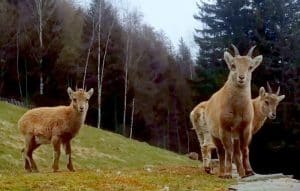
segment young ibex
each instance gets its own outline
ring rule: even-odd
[[[73,137],[75,137],[85,120],[88,107],[88,102],[94,91],[92,88],[87,93],[82,89],[76,90],[75,92],[69,87],[67,90],[72,103],[68,106],[46,107],[36,108],[28,111],[19,119],[18,124],[21,133],[24,137],[25,141],[25,148],[22,150],[25,162],[25,169],[29,172],[33,171],[37,172],[38,170],[35,162],[32,157],[33,151],[38,148],[42,144],[52,144],[54,149],[54,159],[52,167],[55,173],[59,168],[58,164],[60,155],[60,148],[62,144],[68,157],[68,162],[67,167],[70,171],[74,171],[71,156],[71,146],[70,142]]]
[[[280,86],[275,95],[273,92],[268,83],[268,93],[262,86],[260,89],[258,98],[252,99],[252,103],[254,111],[254,117],[252,123],[252,136],[260,130],[267,118],[272,119],[276,119],[276,110],[279,103],[281,101],[285,98],[285,95],[279,95],[280,91]],[[206,125],[205,117],[205,113],[206,101],[199,103],[192,111],[191,114],[191,120],[193,125],[193,129],[195,130],[199,140],[202,153],[203,163],[204,170],[208,173],[212,173],[211,152],[215,147],[211,139],[211,135],[208,133],[208,129]],[[233,156],[236,157],[242,157],[240,156]]]
[[[267,85],[268,89],[267,87],[268,92],[265,91],[264,87],[261,87],[259,91],[259,96],[256,98],[252,100],[252,102],[254,110],[254,118],[252,124],[252,131],[253,135],[257,133],[260,130],[267,118],[272,119],[272,120],[276,118],[276,110],[278,105],[285,97],[285,95],[279,95],[280,93],[280,87],[278,87],[277,91],[278,92],[274,93],[273,92],[268,82]]]
[[[232,167],[233,151],[240,152],[242,151],[242,163],[241,160],[236,161],[238,172],[240,176],[250,175],[254,174],[249,161],[249,150],[248,146],[252,135],[251,128],[251,123],[253,119],[254,112],[251,100],[251,84],[252,72],[259,66],[262,61],[262,55],[258,56],[252,59],[252,53],[255,47],[255,45],[251,48],[246,56],[240,56],[238,49],[234,46],[233,46],[235,53],[234,57],[226,51],[224,54],[224,59],[230,71],[227,81],[222,88],[218,91],[208,100],[205,112],[205,117],[207,124],[207,126],[212,136],[213,141],[217,148],[220,162],[219,177],[224,178],[232,178]]]

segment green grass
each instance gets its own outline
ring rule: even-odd
[[[37,163],[40,173],[26,173],[23,169],[23,161],[20,150],[23,146],[23,140],[19,133],[16,125],[19,118],[27,110],[0,101],[0,190],[162,190],[167,187],[171,190],[225,190],[229,185],[235,182],[231,180],[222,180],[214,176],[205,174],[199,166],[200,162],[190,160],[185,156],[151,146],[146,143],[127,139],[120,135],[86,126],[81,129],[79,135],[73,139],[72,143],[73,157],[73,162],[76,172],[72,173],[67,171],[66,164],[66,156],[62,153],[60,161],[60,172],[56,173],[51,173],[52,153],[51,145],[43,145],[34,153],[34,157]]]

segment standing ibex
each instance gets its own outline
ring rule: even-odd
[[[238,49],[232,44],[235,54],[234,58],[229,52],[224,52],[224,59],[230,71],[227,81],[222,88],[218,91],[208,100],[205,112],[205,118],[214,143],[216,145],[220,161],[219,177],[224,178],[232,178],[232,167],[233,151],[239,152],[242,151],[242,163],[240,160],[236,161],[238,172],[240,176],[250,175],[254,174],[249,161],[249,150],[248,146],[252,135],[251,128],[251,123],[253,119],[254,112],[251,100],[251,84],[252,72],[259,66],[262,61],[262,55],[258,56],[252,59],[252,53],[255,47],[255,45],[251,48],[246,56],[240,56]]]
[[[47,144],[52,143],[54,150],[54,159],[52,167],[54,172],[58,170],[58,165],[60,154],[60,149],[62,144],[68,157],[68,162],[67,167],[70,171],[74,171],[71,156],[71,140],[78,132],[80,128],[83,124],[85,120],[86,115],[88,108],[88,102],[94,91],[95,90],[91,89],[87,92],[82,89],[76,90],[75,92],[70,88],[68,88],[67,91],[71,100],[71,104],[68,106],[46,107],[37,108],[27,111],[20,119],[18,123],[19,128],[21,133],[24,137],[25,141],[25,147],[22,151],[24,156],[25,164],[25,169],[29,172],[34,171],[38,171],[35,162],[32,157],[33,151],[38,148],[42,144]]]
[[[280,91],[280,86],[275,94],[273,93],[269,83],[267,83],[268,87],[268,91],[267,93],[263,87],[260,88],[258,98],[252,99],[252,103],[254,111],[254,117],[252,123],[252,136],[260,130],[267,118],[271,119],[275,119],[276,115],[276,110],[279,103],[281,101],[285,98],[285,95],[279,95]],[[204,170],[208,173],[212,173],[211,152],[215,147],[211,139],[211,136],[207,127],[205,119],[205,112],[204,114],[207,101],[203,101],[194,108],[191,113],[190,117],[193,125],[193,129],[195,130],[199,140],[202,154]],[[233,157],[242,157],[238,155]]]

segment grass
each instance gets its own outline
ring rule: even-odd
[[[23,162],[20,151],[23,145],[23,141],[17,129],[17,121],[26,109],[14,106],[8,103],[0,102],[0,190],[109,190],[196,190],[225,190],[235,181],[219,179],[215,176],[205,174],[203,170],[199,168],[200,162],[190,160],[185,156],[151,146],[146,143],[127,139],[120,135],[86,126],[81,129],[79,135],[73,139],[72,143],[73,151],[73,162],[76,172],[72,173],[67,171],[66,164],[66,156],[62,153],[60,161],[60,172],[56,173],[51,173],[52,153],[52,149],[50,145],[43,145],[33,154],[41,173],[26,173],[23,169]]]

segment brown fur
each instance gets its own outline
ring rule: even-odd
[[[208,100],[205,112],[205,118],[214,143],[216,145],[220,161],[219,177],[224,178],[232,178],[232,168],[233,152],[235,151],[234,156],[239,154],[235,152],[242,152],[242,161],[238,159],[236,162],[237,168],[240,176],[245,176],[245,169],[247,175],[253,174],[249,160],[249,150],[248,146],[250,142],[252,133],[251,130],[251,123],[254,113],[251,101],[251,83],[252,73],[256,67],[262,62],[262,56],[258,56],[253,59],[249,56],[241,56],[237,55],[233,58],[228,52],[224,52],[224,59],[230,71],[228,79],[223,87],[218,91]]]
[[[83,91],[85,90],[80,89],[74,92],[68,87],[68,92],[72,103],[68,106],[46,107],[36,108],[28,111],[19,119],[18,123],[19,129],[24,138],[25,143],[25,147],[22,151],[24,156],[25,164],[25,169],[30,172],[33,171],[38,171],[35,162],[32,157],[33,151],[38,148],[42,144],[52,144],[54,149],[54,154],[53,171],[58,171],[58,162],[60,155],[60,148],[63,144],[66,154],[68,155],[69,159],[67,167],[71,171],[75,171],[72,164],[71,153],[71,145],[70,143],[71,139],[75,137],[85,120],[86,115],[88,108],[88,101],[93,93],[93,88],[88,92]]]
[[[216,147],[215,146],[212,141],[211,136],[207,127],[207,126],[205,118],[205,106],[206,108],[207,101],[203,101],[194,108],[190,114],[190,119],[192,123],[193,127],[193,128],[196,132],[197,137],[199,141],[201,150],[203,164],[204,170],[208,173],[210,173],[211,150]]]
[[[264,123],[267,118],[274,119],[276,116],[276,109],[280,101],[284,100],[284,95],[279,96],[279,92],[276,94],[271,93],[273,92],[266,93],[264,88],[262,86],[260,89],[260,94],[256,99],[252,99],[252,103],[254,111],[254,115],[252,123],[252,136],[260,130]],[[205,115],[204,112],[207,102],[202,102],[196,106],[191,113],[191,120],[193,125],[193,129],[195,129],[197,134],[203,134],[203,132],[207,132],[208,130],[206,125],[205,119],[203,115]],[[204,168],[208,173],[212,173],[211,156],[211,150],[216,148],[211,139],[211,134],[205,134],[206,137],[198,137],[200,144],[204,140],[212,141],[206,143],[206,145],[210,145],[209,150],[201,145],[201,150],[207,151],[202,153],[203,157],[207,160],[203,164]],[[202,123],[205,126],[201,126]],[[239,155],[234,157],[240,157]]]

